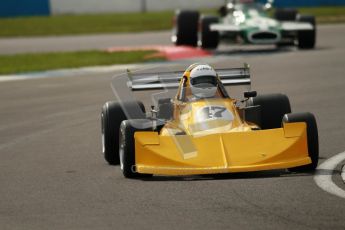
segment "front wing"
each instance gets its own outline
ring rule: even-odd
[[[135,132],[135,149],[136,169],[138,173],[169,175],[215,174],[220,173],[243,172],[279,169],[290,168],[310,164],[311,160],[308,154],[306,127],[306,123],[286,123],[283,128],[245,132],[238,132],[215,134],[205,136],[195,137],[186,135],[174,136],[162,136],[155,132]]]
[[[298,31],[313,30],[314,28],[315,27],[311,24],[306,22],[304,22],[287,21],[281,23],[281,31]],[[227,24],[217,23],[218,24],[213,24],[210,26],[210,30],[212,31],[225,32],[242,32],[247,30],[251,28],[238,25]],[[269,29],[267,28],[260,28],[260,25],[256,26],[258,27],[259,31],[265,31]]]

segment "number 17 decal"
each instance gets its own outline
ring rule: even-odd
[[[233,114],[225,107],[223,106],[205,106],[197,111],[196,117],[198,121],[203,121],[213,119],[211,120],[218,119],[227,120],[232,121],[234,118]]]

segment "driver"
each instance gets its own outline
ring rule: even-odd
[[[190,87],[192,95],[194,100],[206,98],[212,98],[216,96],[218,85],[218,77],[216,71],[210,66],[205,64],[201,64],[197,66],[190,72]]]

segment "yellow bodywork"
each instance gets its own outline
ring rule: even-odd
[[[135,165],[138,173],[170,175],[214,174],[219,173],[242,172],[290,168],[310,164],[311,160],[308,155],[306,123],[284,123],[282,128],[262,130],[254,124],[247,124],[240,114],[240,110],[236,105],[236,100],[223,97],[220,93],[215,98],[209,99],[193,100],[188,90],[189,70],[184,75],[187,81],[184,86],[180,85],[177,96],[174,101],[174,112],[173,119],[166,124],[160,132],[146,132],[139,131],[135,133]],[[183,89],[187,100],[183,101],[177,99]]]
[[[241,172],[289,168],[303,165],[310,164],[311,160],[308,156],[306,133],[306,123],[291,123],[285,124],[283,128],[267,130],[244,132],[235,132],[205,135],[207,136],[194,137],[189,135],[171,136],[164,136],[160,135],[156,132],[135,132],[136,168],[139,173],[174,175],[211,174],[218,173]],[[187,142],[191,146],[186,146],[186,150],[196,150],[190,152],[181,150],[177,145],[180,139],[182,144]]]

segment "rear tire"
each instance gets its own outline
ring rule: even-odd
[[[284,8],[277,8],[274,14],[274,18],[278,20],[279,21],[295,21],[298,14],[298,10],[294,9]]]
[[[318,165],[319,151],[318,132],[316,120],[313,114],[309,113],[293,113],[291,114],[286,114],[283,119],[283,123],[304,122],[307,124],[307,140],[309,157],[311,158],[312,162],[311,164],[303,166],[292,168],[288,170],[294,172],[314,171]]]
[[[312,49],[315,47],[316,41],[316,21],[314,16],[299,15],[297,19],[300,22],[307,22],[313,25],[313,29],[311,30],[299,31],[297,35],[298,44],[298,48],[301,49]]]
[[[203,49],[215,49],[218,47],[219,41],[219,33],[216,31],[211,31],[210,29],[210,25],[219,22],[219,18],[214,16],[203,16],[201,20],[201,44]]]
[[[104,155],[105,160],[111,165],[119,165],[119,152],[118,154],[119,146],[119,131],[120,125],[122,121],[128,119],[123,109],[120,104],[112,101],[105,103],[102,109],[101,117],[102,137],[102,151]],[[131,118],[143,118],[145,113],[145,108],[142,102],[128,102],[124,103],[124,107],[129,110],[134,110],[138,108],[138,104],[142,112],[140,115],[140,112]]]
[[[282,120],[285,114],[291,113],[291,108],[289,100],[287,96],[283,94],[269,94],[265,95],[260,95],[254,98],[250,98],[247,102],[247,106],[260,106],[261,115],[260,113],[260,121],[257,121],[257,125],[261,127],[261,129],[267,129],[280,128],[281,126]]]
[[[140,174],[136,172],[135,163],[136,165],[135,154],[135,142],[134,135],[136,131],[152,131],[152,125],[151,127],[152,122],[151,120],[143,119],[137,119],[133,120],[126,120],[121,123],[119,134],[119,144],[120,142],[119,155],[121,168],[123,175],[127,178],[149,177],[153,174]]]
[[[177,13],[176,18],[176,40],[175,45],[180,46],[182,45],[191,46],[197,47],[198,43],[198,30],[199,16],[199,12],[195,11],[181,11]]]

